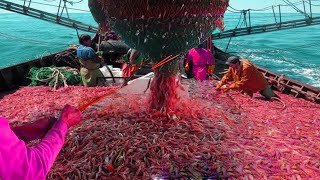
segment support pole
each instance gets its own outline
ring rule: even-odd
[[[305,5],[305,1],[303,1],[303,3],[304,13],[307,14]]]
[[[246,13],[247,15],[247,10],[245,10],[243,11],[244,17],[245,26],[248,27]]]
[[[272,6],[273,16],[274,14],[275,23],[277,23],[276,14],[275,16],[274,6]]]
[[[281,7],[279,4],[279,12],[280,22],[280,26],[281,28],[282,20]]]
[[[62,0],[60,0],[57,12],[57,19],[59,17],[59,13],[61,5]]]
[[[250,9],[248,9],[249,15],[249,27],[251,27],[251,14]]]
[[[312,19],[312,7],[311,0],[309,0],[310,12],[310,16]]]

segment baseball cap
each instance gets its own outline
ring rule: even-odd
[[[239,62],[240,61],[240,57],[238,56],[230,56],[227,60],[225,64],[230,65],[231,64],[235,64]]]

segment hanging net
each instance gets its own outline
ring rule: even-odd
[[[209,37],[215,28],[223,29],[223,17],[230,0],[120,0],[89,0],[89,5],[92,13],[96,20],[103,22],[107,21],[111,23],[111,27],[129,47],[136,49],[150,58],[155,64],[160,62],[163,59],[171,55],[174,56],[179,54],[183,54],[189,49],[198,45],[200,36],[205,37]],[[158,110],[162,109],[173,102],[171,98],[174,98],[175,92],[177,86],[175,78],[179,69],[179,56],[155,69],[155,77],[151,86],[151,99],[153,106],[159,102],[163,105],[156,105]],[[166,99],[163,103],[161,99]]]
[[[89,0],[89,6],[92,13],[98,23],[104,23],[106,19],[110,20],[112,28],[121,38],[125,42],[132,48],[136,49],[149,56],[155,62],[157,62],[169,54],[174,55],[178,54],[198,45],[198,38],[201,33],[207,38],[218,25],[223,25],[222,20],[226,9],[228,5],[229,0],[179,0],[120,0]]]

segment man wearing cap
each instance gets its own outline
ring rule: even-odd
[[[226,62],[227,65],[229,65],[229,68],[227,72],[220,81],[215,88],[216,90],[221,89],[225,92],[231,89],[236,89],[242,92],[247,94],[252,97],[254,93],[259,91],[261,95],[262,95],[268,99],[277,95],[273,92],[264,76],[258,71],[252,62],[247,59],[243,59],[237,56],[230,56]],[[224,86],[231,78],[233,79],[233,83],[232,83],[228,86]]]

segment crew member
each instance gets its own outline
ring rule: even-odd
[[[185,60],[186,60],[185,70],[188,71],[190,70],[190,65],[192,62],[192,66],[191,70],[193,75],[196,80],[198,80],[202,81],[208,79],[208,75],[212,74],[214,70],[214,68],[215,60],[213,55],[212,52],[204,48],[204,44],[199,38],[199,47],[190,49],[186,56]]]
[[[124,62],[122,67],[122,71],[124,79],[124,84],[122,85],[127,85],[127,84],[130,79],[139,69],[142,65],[144,58],[142,54],[138,51],[134,49],[129,49],[128,53],[122,57],[125,62]]]
[[[45,179],[64,143],[68,128],[76,125],[80,122],[81,114],[79,110],[67,104],[63,109],[58,120],[39,120],[33,123],[23,126],[10,129],[8,121],[4,118],[0,118],[0,133],[1,131],[0,140],[0,179],[5,180],[19,179],[20,180],[28,179],[32,180]],[[38,145],[34,147],[27,147],[26,142],[44,137]]]
[[[226,62],[227,65],[229,65],[229,68],[227,72],[223,77],[219,83],[217,84],[215,89],[221,89],[226,92],[227,91],[232,89],[236,89],[252,97],[254,92],[255,93],[259,91],[261,95],[262,95],[268,99],[275,96],[278,97],[273,91],[270,87],[266,79],[263,75],[263,74],[259,72],[252,62],[247,59],[243,59],[237,56],[230,56]],[[233,81],[230,85],[226,84],[231,78]]]
[[[102,58],[98,56],[94,50],[90,47],[91,43],[91,38],[88,34],[84,34],[79,37],[79,41],[80,45],[77,50],[77,56],[81,65],[80,72],[81,78],[82,76],[82,81],[84,86],[89,86],[94,87],[92,86],[97,86],[98,80],[98,78],[102,78],[104,77],[102,73],[99,68],[104,64],[104,62]]]

